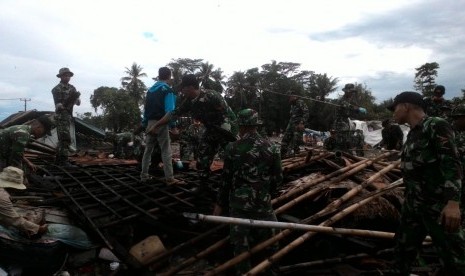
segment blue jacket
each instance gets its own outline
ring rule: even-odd
[[[176,97],[172,89],[166,82],[162,81],[157,81],[153,86],[148,89],[146,96],[145,106],[143,119],[141,124],[146,128],[149,120],[158,120],[162,118],[165,114],[174,110],[175,106]]]

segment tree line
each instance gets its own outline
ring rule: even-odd
[[[339,82],[338,78],[322,73],[300,69],[300,63],[271,61],[270,63],[243,71],[236,71],[228,79],[220,68],[216,68],[213,64],[200,59],[178,58],[165,65],[172,70],[174,91],[179,92],[179,85],[184,74],[195,74],[198,78],[203,89],[212,89],[222,93],[230,106],[235,112],[245,108],[252,108],[258,111],[264,123],[264,128],[268,133],[279,132],[285,128],[289,119],[288,93],[296,92],[303,97],[310,110],[310,115],[307,127],[317,130],[328,130],[335,118],[335,105],[339,99],[327,99],[329,94],[336,91]],[[133,63],[130,67],[126,67],[119,88],[102,86],[94,90],[90,98],[90,102],[95,111],[100,110],[100,114],[94,115],[90,112],[78,114],[80,118],[98,127],[116,132],[131,130],[138,126],[141,120],[146,92],[149,87],[140,79],[147,76],[140,65]],[[393,100],[392,98],[377,104],[371,90],[364,84],[354,83],[358,91],[356,102],[360,106],[367,109],[367,114],[360,114],[354,119],[367,120],[382,120],[393,116],[386,108]],[[417,68],[414,80],[414,89],[426,96],[430,96],[434,88],[439,66],[437,62],[425,64]],[[456,103],[461,103],[464,97],[452,99]],[[182,101],[182,94],[177,92],[177,101]]]

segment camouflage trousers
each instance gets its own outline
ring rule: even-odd
[[[448,274],[444,275],[465,275],[465,237],[464,232],[461,228],[457,233],[447,233],[443,230],[443,226],[437,222],[441,212],[433,211],[429,208],[424,208],[423,212],[418,212],[412,213],[403,208],[402,213],[401,224],[396,234],[395,261],[395,269],[399,275],[409,275],[411,268],[417,257],[425,237],[429,234],[432,239],[438,255],[442,261],[445,270]]]
[[[196,160],[198,157],[198,144],[190,143],[186,141],[179,141],[180,149],[180,159],[183,160],[192,160],[192,155],[194,160]]]
[[[59,164],[68,160],[69,151],[69,147],[71,143],[70,131],[71,115],[66,112],[60,112],[55,115],[56,128],[57,132],[58,142],[56,154],[56,158],[55,163]]]
[[[225,148],[229,142],[219,132],[207,127],[200,139],[200,142],[198,148],[197,169],[202,177],[207,177],[210,173],[210,167],[216,155],[220,150]]]
[[[247,252],[252,247],[272,237],[278,233],[277,229],[270,228],[252,227],[241,225],[230,225],[230,241],[233,247],[235,256],[237,256],[244,252]],[[230,214],[231,217],[243,218],[259,220],[274,221],[278,221],[275,215],[271,210],[271,213],[268,212],[262,213],[255,212],[253,213],[240,210],[231,209]],[[246,259],[235,266],[237,275],[243,275],[251,269],[251,259]],[[263,253],[268,256],[279,250],[279,244],[276,243],[268,248]]]
[[[295,125],[291,123],[288,124],[281,142],[281,155],[282,157],[286,156],[289,149],[290,148],[294,149],[294,154],[298,153],[300,149],[299,148],[300,146],[304,144],[303,137],[303,130],[301,131],[296,129]]]
[[[115,155],[117,158],[124,159],[133,156],[133,153],[129,152],[133,149],[127,145],[130,141],[131,143],[131,138],[126,138],[124,139],[119,139],[117,140],[115,150],[114,148]]]

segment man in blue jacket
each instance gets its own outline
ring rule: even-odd
[[[170,86],[171,78],[171,70],[166,67],[161,67],[159,70],[158,80],[152,87],[147,90],[144,114],[142,124],[147,130],[165,115],[165,114],[174,110],[175,106],[175,97],[174,92]],[[169,124],[165,124],[156,134],[151,133],[147,133],[146,140],[146,145],[142,161],[141,181],[146,181],[150,179],[150,175],[148,173],[152,154],[157,142],[160,146],[164,173],[166,182],[168,185],[177,184],[181,184],[182,181],[178,180],[173,177],[172,157],[171,143],[169,135]]]

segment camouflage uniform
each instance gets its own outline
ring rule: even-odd
[[[55,106],[59,104],[63,105],[64,108],[60,110],[57,109],[56,112],[55,121],[57,129],[58,143],[56,157],[56,163],[59,164],[67,161],[69,153],[69,147],[71,143],[70,130],[70,125],[73,118],[72,117],[74,102],[70,103],[70,99],[72,99],[79,96],[80,94],[73,85],[69,84],[60,83],[52,89]]]
[[[115,135],[114,146],[114,152],[116,157],[119,158],[124,159],[132,156],[135,153],[129,153],[129,148],[127,144],[130,142],[134,141],[134,135],[130,132],[123,132]]]
[[[450,275],[465,275],[465,237],[461,227],[457,233],[446,233],[442,225],[438,222],[441,212],[449,200],[460,202],[461,192],[461,169],[452,129],[446,121],[437,117],[425,117],[420,123],[410,130],[406,142],[403,147],[401,158],[401,165],[405,187],[405,201],[402,208],[401,223],[396,236],[396,263],[402,275],[408,275],[410,268],[416,257],[423,241],[427,234],[431,236],[440,257],[449,271]]]
[[[205,130],[200,139],[198,150],[197,168],[202,176],[208,177],[210,170],[210,166],[213,161],[215,156],[221,148],[225,148],[230,141],[230,137],[226,137],[224,130],[229,131],[231,137],[238,134],[230,131],[235,129],[236,119],[235,114],[229,111],[230,109],[225,100],[218,92],[211,90],[200,90],[199,96],[191,100],[187,99],[183,101],[183,103],[171,113],[173,117],[178,117],[180,114],[190,112],[192,117],[198,119],[205,126]]]
[[[298,99],[291,104],[290,114],[290,118],[283,137],[281,143],[281,155],[282,157],[286,156],[288,150],[290,145],[293,147],[294,153],[299,153],[299,147],[304,144],[303,141],[303,130],[298,130],[296,126],[300,123],[304,124],[308,121],[309,115],[308,108],[302,99]]]
[[[27,125],[16,125],[4,129],[0,129],[0,169],[10,166],[16,167],[20,169],[24,169],[22,163],[23,153],[27,144],[32,140],[31,131],[31,126]]]
[[[338,138],[341,142],[337,144],[344,146],[341,150],[348,152],[355,148],[358,155],[363,156],[364,137],[363,133],[357,132],[352,126],[351,128],[349,118],[355,114],[360,113],[360,108],[358,108],[354,98],[355,94],[357,90],[353,84],[346,84],[343,90],[345,93],[339,101],[338,106],[335,111],[335,121],[333,122],[332,129],[336,130]]]
[[[465,118],[465,105],[459,105],[453,109],[450,115],[449,114],[450,119],[454,121],[455,133],[455,139],[460,160],[462,167],[462,176],[465,176],[465,129],[457,129],[457,126],[455,124],[455,120]],[[462,188],[461,206],[462,214],[462,225],[465,226],[465,212],[465,189]],[[462,184],[464,181],[462,177]],[[459,126],[462,127],[464,126]]]
[[[350,146],[350,145],[347,140],[348,139],[345,139],[338,134],[331,134],[331,136],[326,139],[325,138],[324,145],[325,149],[329,150],[330,151],[343,151],[347,150]]]
[[[180,144],[180,160],[189,160],[192,153],[195,160],[198,158],[198,149],[200,138],[205,130],[201,124],[197,124],[197,125],[193,123],[186,129],[181,132],[179,144]]]
[[[259,135],[256,131],[244,133],[241,139],[228,145],[225,150],[225,157],[223,171],[223,184],[219,191],[217,203],[224,209],[229,208],[229,212],[232,217],[245,218],[261,220],[277,221],[271,203],[271,193],[280,185],[283,178],[281,161],[279,148],[273,143]],[[276,234],[276,229],[259,228],[237,225],[230,226],[230,238],[234,248],[234,253],[236,256],[250,249],[251,245],[256,244],[271,237]],[[250,270],[251,265],[248,260],[241,263],[236,266],[237,272],[242,274]],[[251,112],[256,112],[250,109],[239,112],[239,122],[241,119],[241,112],[247,120]],[[272,250],[276,250],[278,246],[273,246]]]
[[[429,116],[440,117],[446,119],[447,119],[448,116],[452,109],[452,103],[447,100],[443,99],[440,101],[434,101],[432,97],[424,98],[424,100],[426,105],[426,109],[425,113]]]

